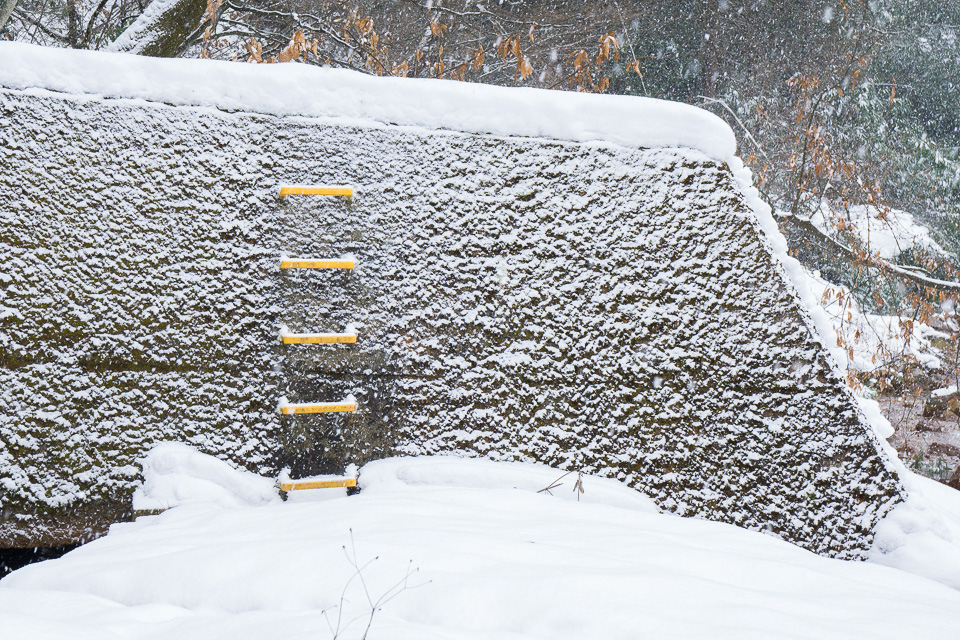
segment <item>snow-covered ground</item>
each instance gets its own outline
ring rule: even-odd
[[[825,204],[809,219],[816,227],[831,237],[837,237],[840,228],[854,232],[866,250],[877,254],[890,261],[909,249],[921,248],[935,255],[942,255],[946,253],[932,237],[928,228],[915,222],[913,215],[906,211],[891,209],[882,212],[874,206],[852,206],[842,213],[834,210]]]
[[[804,268],[795,282],[809,299],[818,301],[820,310],[829,321],[836,335],[842,338],[842,343],[836,340],[830,351],[842,370],[852,369],[868,372],[878,369],[887,361],[902,353],[911,356],[924,366],[936,369],[942,367],[942,357],[939,351],[932,346],[930,339],[934,337],[948,337],[928,325],[907,317],[866,313],[861,309],[854,296],[848,288],[828,282],[818,274]],[[905,322],[913,325],[913,331],[905,331]]]
[[[848,288],[828,281],[805,267],[801,266],[790,271],[802,300],[815,318],[824,344],[842,370],[869,372],[879,369],[886,361],[895,360],[902,355],[913,358],[928,369],[942,369],[942,353],[932,345],[931,338],[950,338],[946,334],[910,316],[882,315],[864,311]],[[916,222],[910,213],[900,210],[889,210],[882,213],[874,206],[857,206],[840,213],[825,203],[810,220],[820,231],[842,243],[846,243],[840,230],[855,233],[864,248],[886,260],[895,262],[902,252],[919,248],[935,257],[943,257],[948,253],[934,240],[928,228]],[[953,313],[952,302],[946,301],[943,311]],[[862,393],[870,390],[858,389]]]
[[[931,346],[929,337],[948,337],[919,321],[894,315],[878,315],[864,312],[846,287],[827,282],[817,274],[804,269],[795,278],[795,284],[812,300],[817,300],[843,344],[830,350],[842,369],[852,368],[861,371],[871,371],[879,367],[890,354],[906,353],[925,366],[936,369],[942,366],[939,352]],[[885,260],[896,262],[898,257],[906,251],[920,249],[935,257],[947,255],[946,251],[934,240],[928,228],[916,222],[909,212],[893,209],[882,211],[872,206],[855,206],[841,212],[824,203],[809,220],[823,233],[845,244],[842,232],[852,232],[862,244],[863,248]],[[912,323],[914,331],[905,331],[904,322]]]
[[[960,492],[948,486],[902,469],[900,475],[909,493],[907,500],[892,511],[877,527],[873,550],[869,561],[927,577],[960,591]]]
[[[660,514],[650,500],[615,481],[586,476],[581,494],[573,489],[577,478],[543,466],[448,458],[390,459],[369,464],[360,471],[361,495],[347,498],[332,489],[312,494],[318,500],[281,502],[265,489],[270,481],[242,473],[179,445],[164,445],[150,457],[143,495],[178,506],[158,515],[115,526],[109,535],[55,560],[26,567],[0,581],[0,627],[5,638],[126,638],[361,638],[369,625],[368,639],[685,638],[951,638],[960,626],[960,593],[934,581],[876,564],[828,560],[769,536],[723,524]],[[943,494],[944,507],[960,515],[957,496]],[[537,491],[561,479],[550,494]],[[370,602],[381,601],[371,620]]]

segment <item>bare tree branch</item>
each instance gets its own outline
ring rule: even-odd
[[[868,256],[867,261],[868,266],[876,267],[892,277],[908,281],[921,287],[951,293],[960,293],[960,283],[937,279],[912,270],[908,267],[897,265],[885,260]],[[855,251],[824,232],[807,219],[791,215],[778,216],[778,220],[813,235],[828,245],[831,250],[840,252],[853,262],[863,262]]]
[[[100,0],[100,2],[92,13],[87,23],[82,41],[84,45],[89,44],[91,38],[93,26],[96,19],[106,5],[108,0]]]
[[[53,31],[45,26],[40,19],[31,16],[20,10],[16,10],[14,13],[17,19],[25,23],[32,25],[38,31],[62,44],[68,44],[69,42],[67,36]]]

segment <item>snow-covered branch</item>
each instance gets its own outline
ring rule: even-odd
[[[893,277],[909,281],[921,287],[949,293],[960,293],[960,283],[942,280],[917,272],[911,268],[895,264],[887,260],[867,254],[866,260],[869,266],[878,268]],[[779,222],[793,226],[803,232],[811,234],[825,243],[831,250],[843,253],[848,260],[860,261],[859,254],[849,247],[826,233],[809,220],[801,217],[789,215],[778,215]]]

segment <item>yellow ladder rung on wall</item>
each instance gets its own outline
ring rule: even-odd
[[[355,401],[343,401],[341,402],[311,403],[297,404],[282,404],[279,408],[280,414],[285,415],[324,413],[345,412],[353,412],[357,410],[357,405]]]
[[[283,344],[355,344],[357,341],[357,334],[281,334],[281,340]]]
[[[282,258],[280,265],[280,269],[353,269],[355,264],[353,260],[348,259],[332,260],[327,260],[307,258],[298,259]]]
[[[343,478],[345,479],[327,480],[320,480],[314,481],[310,480],[285,482],[280,484],[280,489],[285,492],[296,490],[318,489],[348,487],[355,487],[358,481],[354,478]]]
[[[323,185],[301,185],[280,185],[279,196],[282,198],[291,195],[312,195],[341,196],[349,198],[353,196],[353,187],[347,186]]]

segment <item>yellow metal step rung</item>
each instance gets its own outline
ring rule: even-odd
[[[297,185],[280,185],[279,194],[281,198],[291,195],[316,195],[352,197],[354,189],[349,186],[327,185]]]
[[[288,258],[282,258],[280,264],[280,269],[353,269],[355,265],[354,260],[350,259],[330,260],[307,258],[294,259]]]
[[[284,415],[324,413],[345,412],[353,412],[357,410],[357,402],[350,400],[338,402],[314,403],[293,404],[291,403],[284,403],[280,405],[279,412]]]
[[[281,490],[287,492],[295,490],[320,489],[329,488],[354,487],[358,484],[356,478],[343,478],[345,479],[314,481],[309,480],[301,481],[292,481],[279,484]]]
[[[281,334],[280,337],[283,344],[355,344],[357,341],[357,334]]]

